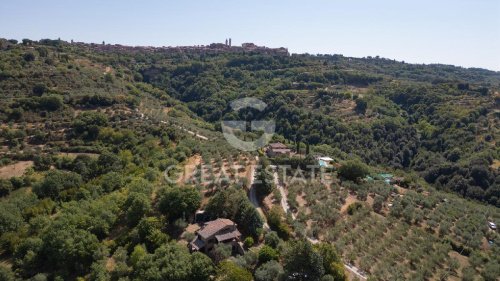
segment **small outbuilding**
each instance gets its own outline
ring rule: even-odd
[[[330,157],[325,156],[321,156],[316,158],[320,167],[331,167],[333,163],[334,159]]]

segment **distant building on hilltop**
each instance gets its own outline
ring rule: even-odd
[[[242,43],[242,47],[245,49],[256,49],[257,47],[258,46],[253,43]]]
[[[197,54],[211,54],[234,53],[252,53],[279,56],[288,56],[290,55],[287,48],[279,47],[281,48],[271,48],[263,46],[258,46],[253,43],[244,43],[240,46],[232,46],[232,39],[228,38],[223,43],[212,43],[208,45],[194,46],[159,47],[143,46],[127,46],[116,44],[99,44],[91,43],[89,44],[81,42],[74,42],[75,46],[85,47],[94,51],[115,52],[134,53],[148,51],[157,53],[178,54],[184,54],[188,53]]]

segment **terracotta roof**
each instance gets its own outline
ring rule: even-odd
[[[270,147],[273,149],[288,149],[287,146],[283,145],[285,144],[279,143],[270,143],[269,146]]]
[[[234,231],[226,233],[220,235],[216,235],[215,237],[217,240],[217,241],[221,242],[229,240],[236,238],[238,238],[242,235],[241,234],[238,230],[234,230]]]
[[[212,236],[221,230],[228,226],[235,225],[233,221],[226,219],[225,219],[220,218],[213,221],[207,222],[198,232],[198,234],[204,238],[208,238]]]

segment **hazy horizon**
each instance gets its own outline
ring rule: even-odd
[[[205,45],[231,38],[233,45],[249,42],[268,47],[285,47],[292,53],[327,54],[340,54],[350,57],[381,57],[418,64],[442,64],[486,69],[500,71],[500,2],[492,0],[472,1],[423,1],[416,3],[403,3],[393,0],[376,3],[324,1],[319,0],[311,1],[307,4],[297,1],[275,1],[271,3],[260,1],[238,3],[223,1],[208,3],[197,1],[174,2],[150,1],[138,3],[131,1],[109,1],[102,3],[95,0],[83,2],[67,2],[59,0],[44,2],[25,0],[0,3],[0,37],[19,40],[26,38],[37,40],[44,38],[80,41],[88,43],[102,43],[141,46],[182,46]]]

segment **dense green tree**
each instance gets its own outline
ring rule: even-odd
[[[194,280],[206,281],[210,280],[210,276],[215,272],[213,265],[208,257],[202,254],[196,254],[190,255],[186,248],[174,243],[166,243],[157,249],[153,254],[149,254],[138,260],[137,264],[134,268],[134,280],[157,281],[170,280],[177,281],[196,281]]]
[[[273,248],[277,248],[280,241],[279,237],[275,231],[270,231],[272,232],[267,233],[264,238],[265,244]]]
[[[150,198],[146,194],[134,192],[131,192],[128,196],[125,202],[124,207],[125,212],[127,217],[127,220],[130,226],[135,226],[143,217],[147,215],[152,211]]]
[[[130,255],[130,264],[134,267],[136,267],[138,265],[139,261],[143,259],[147,254],[147,252],[144,246],[139,244],[134,247],[134,249]]]
[[[16,280],[14,274],[11,270],[11,269],[6,266],[2,264],[0,264],[0,280],[8,281],[12,281]]]
[[[4,179],[0,179],[0,197],[8,195],[13,190],[13,186],[11,181],[9,180]]]
[[[209,201],[205,209],[208,216],[213,219],[220,218],[229,218],[236,222],[241,230],[246,234],[257,237],[263,225],[262,219],[261,219],[259,214],[250,202],[246,194],[241,190],[231,187],[226,189],[218,191]]]
[[[289,279],[306,281],[307,280],[319,280],[324,275],[325,271],[323,264],[323,260],[321,255],[313,249],[313,247],[309,241],[297,241],[291,243],[291,244],[284,254],[284,264],[285,274]]]
[[[24,110],[21,108],[15,108],[9,113],[8,120],[11,121],[21,121],[23,119],[24,115]]]
[[[267,245],[265,245],[261,247],[259,251],[258,256],[259,263],[261,263],[262,264],[272,260],[278,260],[279,256],[279,253],[273,248]]]
[[[36,96],[41,96],[48,90],[45,84],[36,84],[32,89],[32,93]]]
[[[41,110],[55,111],[61,109],[64,105],[62,98],[60,96],[52,95],[47,95],[49,96],[44,96],[40,97],[39,102],[39,106]]]
[[[27,278],[36,274],[42,265],[43,263],[42,255],[43,243],[44,243],[41,239],[37,238],[28,238],[20,243],[16,248],[14,254],[14,267],[19,273],[23,278]]]
[[[336,280],[348,280],[344,271],[344,266],[337,251],[333,245],[328,243],[322,243],[315,246],[316,251],[321,255],[324,269],[325,269],[325,273],[331,276]]]
[[[122,176],[118,173],[114,172],[110,172],[108,173],[103,175],[101,179],[101,185],[106,192],[110,192],[118,189],[123,186],[124,182]]]
[[[136,228],[139,236],[140,242],[143,242],[147,247],[147,249],[151,251],[159,247],[163,244],[167,242],[169,238],[166,234],[161,231],[162,225],[160,221],[155,217],[145,217],[141,219]]]
[[[255,185],[257,196],[262,199],[263,198],[271,193],[275,187],[274,186],[273,178],[272,175],[263,168],[258,174],[257,177],[257,182]]]
[[[359,161],[355,160],[350,160],[342,164],[338,171],[339,176],[340,176],[348,180],[355,181],[361,178],[364,178],[368,173],[369,172],[367,166]]]
[[[168,217],[169,221],[173,221],[180,218],[186,218],[191,217],[200,206],[201,202],[201,196],[199,192],[196,188],[192,187],[167,187],[160,192],[160,197],[158,207],[161,212]]]
[[[218,281],[250,281],[254,278],[252,278],[252,274],[247,270],[235,264],[234,262],[228,260],[220,263],[215,280]]]
[[[45,266],[45,269],[52,269],[56,271],[61,271],[64,275],[85,274],[92,264],[94,255],[99,248],[99,242],[96,236],[82,229],[66,228],[62,228],[58,225],[53,225],[43,234],[42,239],[44,243],[42,253]]]
[[[54,162],[52,156],[50,155],[38,155],[34,157],[34,168],[39,171],[44,171],[49,170],[51,166]]]
[[[36,58],[34,54],[30,52],[23,54],[23,59],[27,62],[31,62],[35,60]]]
[[[113,254],[111,258],[114,262],[114,267],[111,273],[111,279],[116,280],[127,278],[130,274],[132,269],[128,266],[127,261],[128,263],[128,254],[126,249],[122,247],[118,247]]]
[[[46,175],[44,179],[33,187],[33,191],[38,197],[42,198],[49,197],[54,200],[65,199],[65,195],[62,191],[66,191],[80,187],[83,182],[81,176],[75,173],[57,170],[50,170]]]
[[[213,263],[210,258],[203,254],[198,252],[192,254],[190,258],[190,262],[192,267],[190,276],[188,280],[193,281],[206,281],[211,280],[211,276],[215,275],[215,269]]]
[[[263,264],[259,267],[256,270],[254,275],[256,281],[277,281],[281,279],[284,273],[283,268],[279,262],[274,260],[272,260],[268,262]]]
[[[93,281],[104,281],[111,280],[111,275],[109,271],[107,270],[106,266],[106,262],[103,260],[98,260],[100,261],[96,261],[91,265],[90,270],[90,274],[89,279]]]
[[[106,152],[101,153],[98,158],[97,163],[100,168],[100,173],[118,172],[119,171],[123,168],[124,164],[122,160],[119,156],[114,153],[108,151],[104,151]]]
[[[366,112],[367,106],[367,102],[363,99],[359,99],[359,97],[356,101],[356,106],[355,108],[356,112],[360,113],[361,114],[365,114]]]
[[[78,116],[73,122],[74,133],[78,136],[80,136],[86,139],[93,140],[97,138],[99,133],[99,128],[107,126],[108,122],[108,118],[105,114],[96,112],[84,112]]]
[[[210,252],[210,255],[216,264],[218,264],[224,260],[228,259],[232,254],[232,246],[228,244],[220,243],[222,244],[216,244]]]
[[[97,176],[99,172],[99,169],[97,161],[92,157],[87,155],[78,155],[73,161],[70,166],[69,169],[76,173],[77,173],[82,176],[83,179],[88,180],[93,178]]]
[[[288,225],[283,220],[283,211],[281,207],[276,205],[271,208],[267,215],[268,224],[271,229],[277,233],[279,237],[285,240],[286,240],[290,237],[291,233],[291,231]]]
[[[129,192],[133,192],[142,193],[148,195],[150,195],[153,189],[153,185],[148,181],[143,178],[141,178],[135,177],[137,178],[133,178],[130,182],[126,184],[126,188],[127,188]]]

